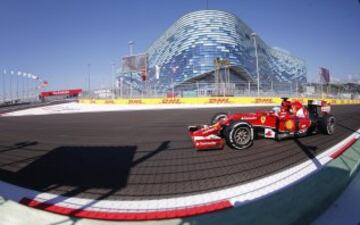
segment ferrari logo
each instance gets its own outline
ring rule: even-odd
[[[264,124],[266,120],[266,117],[265,116],[261,116],[260,120],[262,124]]]

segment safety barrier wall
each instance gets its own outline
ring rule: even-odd
[[[153,105],[176,104],[242,104],[246,105],[247,104],[251,105],[255,104],[264,105],[280,104],[282,100],[280,97],[268,97],[270,98],[262,97],[208,97],[204,98],[150,98],[128,99],[80,99],[79,102],[83,104],[106,104],[129,105]],[[358,104],[360,104],[360,100],[340,99],[323,99],[333,105]],[[303,103],[308,103],[306,102],[311,99],[308,98],[295,98]]]

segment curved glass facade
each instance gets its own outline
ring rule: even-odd
[[[254,40],[252,36],[253,31],[235,15],[227,12],[215,10],[203,10],[190,13],[185,15],[179,19],[169,28],[165,32],[160,38],[156,40],[146,52],[149,58],[149,82],[157,84],[159,88],[167,88],[172,84],[179,84],[204,73],[214,70],[214,59],[219,58],[229,60],[232,65],[241,67],[248,71],[251,76],[256,77],[256,70]],[[306,82],[306,70],[304,62],[281,49],[268,47],[260,37],[256,36],[258,52],[261,82],[268,81],[291,82],[295,80],[301,82]]]

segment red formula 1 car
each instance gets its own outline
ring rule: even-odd
[[[232,148],[240,150],[248,148],[253,144],[254,139],[263,137],[278,140],[295,137],[300,137],[321,132],[330,135],[334,134],[336,118],[330,114],[331,107],[327,102],[310,100],[307,106],[303,106],[298,100],[290,101],[286,98],[282,98],[283,100],[280,107],[275,107],[271,110],[267,111],[260,111],[253,113],[236,113],[232,114],[220,113],[216,114],[210,121],[211,125],[195,126],[189,126],[189,132],[195,148],[199,150],[212,149],[222,149],[225,143]]]

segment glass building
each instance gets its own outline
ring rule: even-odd
[[[181,17],[160,36],[150,47],[146,52],[148,55],[148,82],[156,86],[160,89],[167,89],[173,85],[180,85],[186,82],[193,82],[195,78],[215,70],[214,59],[218,58],[230,61],[231,65],[246,73],[256,82],[256,67],[254,38],[256,38],[261,83],[270,81],[273,82],[306,82],[306,69],[303,61],[295,57],[285,50],[278,48],[270,48],[258,35],[254,36],[253,30],[249,27],[236,16],[227,12],[215,10],[202,10],[189,13]]]

